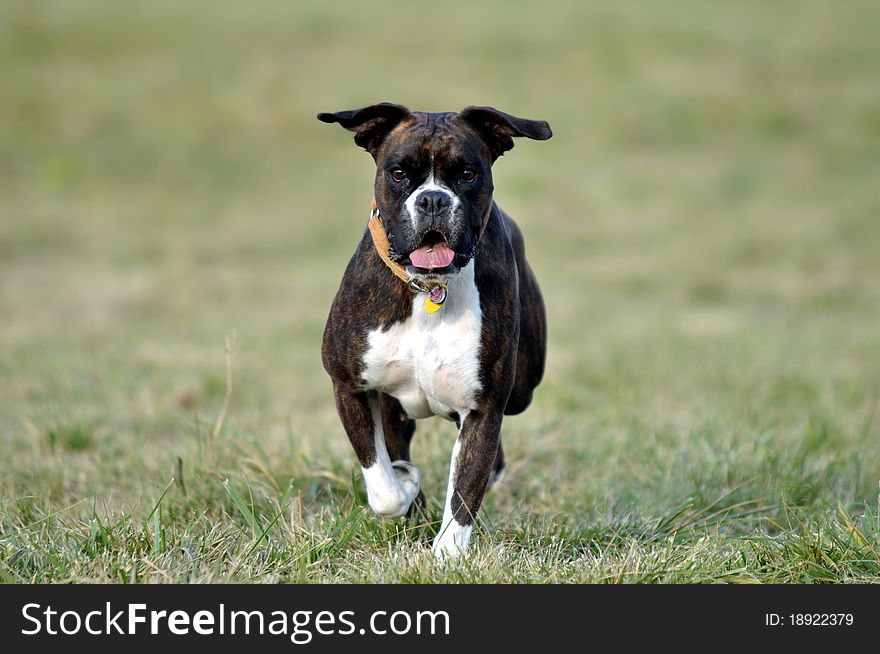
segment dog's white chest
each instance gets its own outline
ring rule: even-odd
[[[396,398],[411,418],[422,418],[437,415],[448,418],[454,413],[462,416],[473,408],[475,396],[480,389],[479,371],[480,337],[482,324],[478,290],[474,281],[474,262],[449,281],[447,299],[440,310],[432,314],[426,313],[424,295],[414,296],[412,314],[408,319],[385,330],[377,329],[368,334],[368,346],[364,358],[363,380],[368,388],[384,392]]]

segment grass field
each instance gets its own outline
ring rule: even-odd
[[[880,582],[880,47],[880,6],[873,2],[605,2],[355,3],[202,3],[20,0],[0,5],[0,582]],[[330,300],[368,217],[372,162],[339,127],[321,125],[313,115],[382,100],[435,111],[482,103],[552,123],[556,137],[546,143],[523,142],[495,165],[496,200],[519,220],[546,297],[550,320],[548,373],[529,411],[504,423],[508,475],[487,500],[471,555],[444,568],[434,563],[429,546],[437,524],[377,520],[366,506],[359,469],[337,417],[318,352]],[[421,421],[413,448],[434,519],[439,519],[454,428],[447,422]]]

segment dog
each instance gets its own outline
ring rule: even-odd
[[[494,203],[492,167],[497,158],[513,147],[516,136],[545,141],[553,135],[548,122],[520,118],[486,106],[470,106],[459,112],[419,113],[398,104],[382,103],[353,110],[317,114],[320,121],[339,124],[354,133],[354,142],[369,152],[377,165],[371,219],[347,267],[329,313],[322,344],[322,362],[332,381],[338,414],[362,468],[370,508],[382,517],[403,517],[424,500],[420,487],[420,470],[409,460],[416,419],[439,416],[455,423],[459,432],[453,448],[442,523],[431,548],[437,559],[455,558],[468,549],[478,510],[486,492],[505,467],[500,435],[503,417],[524,412],[544,373],[546,350],[546,315],[541,291],[525,257],[523,235],[515,222]]]

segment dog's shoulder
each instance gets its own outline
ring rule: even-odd
[[[516,255],[517,247],[522,248],[522,235],[514,221],[494,202],[477,250],[476,263],[476,279],[481,295],[487,294],[491,296],[509,289],[512,283],[515,287],[517,276]]]
[[[326,371],[336,381],[354,386],[360,385],[363,363],[363,355],[367,347],[367,334],[378,328],[384,329],[407,318],[411,310],[411,295],[407,287],[389,272],[375,250],[368,230],[365,231],[357,248],[348,264],[330,310],[324,333],[322,345],[322,360]]]

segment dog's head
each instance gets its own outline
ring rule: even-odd
[[[377,166],[374,193],[391,246],[391,256],[418,277],[441,277],[458,272],[472,258],[492,205],[493,184],[491,167],[495,160],[513,146],[513,137],[526,137],[539,140],[550,139],[552,132],[547,122],[519,118],[488,107],[470,106],[459,112],[434,113],[414,112],[398,104],[383,103],[354,110],[318,114],[318,120],[338,124],[355,133],[354,141],[372,154]]]

